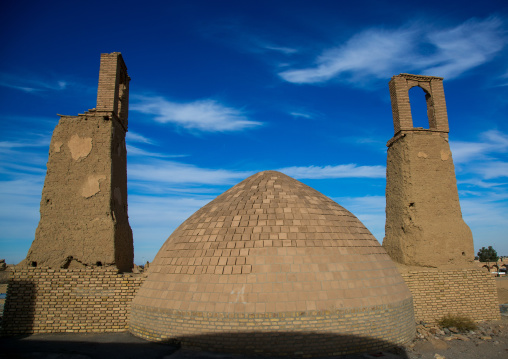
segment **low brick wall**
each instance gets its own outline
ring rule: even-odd
[[[37,333],[72,332],[110,332],[127,330],[130,311],[130,304],[144,278],[138,275],[126,274],[118,274],[116,270],[87,269],[79,270],[55,270],[47,268],[28,268],[14,271],[9,282],[7,299],[5,304],[2,328],[2,333],[7,335]],[[413,295],[414,311],[416,321],[435,322],[447,314],[464,314],[476,320],[498,320],[500,317],[495,280],[489,273],[474,269],[462,270],[449,270],[424,269],[416,271],[400,272]],[[138,334],[149,339],[149,334],[142,331]]]
[[[434,323],[447,314],[463,314],[476,321],[487,320],[500,320],[500,313],[497,296],[496,284],[494,278],[487,272],[475,269],[457,270],[424,269],[415,271],[400,272],[413,296],[415,317],[416,321],[422,321],[430,323]]]
[[[123,331],[127,329],[130,304],[143,279],[141,275],[125,274],[118,274],[117,270],[111,269],[71,269],[28,268],[24,269],[16,269],[11,275],[9,282],[2,323],[2,333],[8,335],[36,333],[75,332],[112,332]]]

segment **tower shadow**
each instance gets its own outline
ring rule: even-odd
[[[365,358],[364,353],[392,352],[397,358],[404,359],[409,358],[405,350],[402,346],[380,339],[369,337],[367,332],[365,336],[357,335],[339,334],[319,332],[293,332],[287,331],[273,332],[251,331],[249,332],[239,332],[207,334],[183,336],[167,342],[169,344],[176,345],[194,352],[210,352],[234,354],[247,358],[255,357],[264,358],[278,357],[297,358],[326,358],[330,357],[337,358]]]

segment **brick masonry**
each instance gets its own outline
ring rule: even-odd
[[[3,313],[2,334],[10,335],[40,333],[77,332],[117,332],[126,330],[131,301],[139,288],[143,279],[141,275],[125,274],[118,274],[118,270],[94,269],[73,269],[26,268],[15,270],[11,275],[7,291],[7,297]]]
[[[500,320],[500,315],[495,280],[490,274],[478,269],[453,270],[435,269],[421,269],[417,271],[400,271],[413,296],[415,316],[416,321],[423,321],[429,323],[434,323],[447,314],[458,314],[465,315],[476,321],[489,320]]]
[[[408,91],[412,88],[417,86],[423,89],[426,94],[427,112],[429,123],[429,129],[441,132],[448,133],[449,131],[447,112],[443,84],[443,78],[431,76],[416,75],[403,73],[399,75],[393,76],[389,84],[389,88],[391,99],[395,135],[404,130],[413,130],[413,124],[409,96]]]
[[[414,319],[411,294],[393,262],[369,231],[353,214],[315,190],[279,172],[263,171],[250,177],[230,189],[189,217],[166,241],[151,264],[149,274],[133,301],[129,329],[134,334],[152,340],[177,339],[194,346],[205,345],[209,349],[243,351],[251,344],[266,354],[280,354],[295,355],[298,351],[312,356],[319,350],[320,355],[385,347],[410,341],[414,335]],[[268,336],[284,335],[276,347],[266,345]],[[321,334],[329,338],[330,348],[322,347],[318,338]],[[303,339],[298,339],[303,331],[313,339],[296,349]],[[228,343],[224,341],[232,336],[236,339]],[[248,332],[255,332],[249,338],[243,335]]]
[[[2,334],[7,335],[38,333],[77,332],[110,332],[127,330],[131,301],[143,281],[143,277],[130,274],[119,274],[114,270],[87,269],[83,270],[54,270],[47,268],[29,268],[12,272],[8,287],[8,296],[5,304]],[[462,270],[449,270],[424,269],[416,271],[400,271],[413,296],[415,320],[433,323],[446,314],[464,314],[477,321],[486,320],[496,320],[500,319],[495,282],[489,273],[474,269]],[[203,333],[213,333],[213,329],[227,326],[238,328],[244,327],[247,332],[252,331],[252,326],[244,324],[251,315],[261,329],[271,323],[279,323],[271,329],[283,331],[289,323],[297,324],[300,331],[310,330],[315,321],[325,319],[330,329],[332,321],[343,321],[350,318],[352,314],[368,310],[364,308],[338,311],[309,311],[287,312],[282,314],[270,313],[228,315],[224,313],[173,311],[171,316],[175,318],[175,323],[180,323],[184,326],[183,333],[190,333],[194,331],[198,322],[211,324]],[[154,340],[153,329],[139,325],[135,329],[141,337]],[[351,334],[368,324],[362,323],[363,316],[355,326],[348,326]],[[145,316],[142,321],[148,321],[157,312],[152,310],[143,310]],[[189,321],[190,313],[194,313],[195,318]]]
[[[330,310],[298,311],[270,313],[224,313],[169,310],[138,306],[134,306],[130,321],[135,323],[128,329],[133,333],[143,338],[154,341],[178,340],[184,345],[210,350],[245,353],[250,350],[258,354],[302,356],[319,356],[338,355],[379,349],[404,343],[415,335],[414,320],[412,313],[412,300],[410,298],[399,302],[385,305]]]

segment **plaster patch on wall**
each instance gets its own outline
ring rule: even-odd
[[[90,175],[86,180],[83,186],[82,185],[81,193],[83,197],[87,198],[91,197],[99,192],[100,192],[100,181],[106,179],[106,175]]]
[[[428,155],[424,152],[419,152],[417,156],[420,158],[428,158]]]
[[[71,152],[71,155],[74,160],[77,161],[87,157],[91,151],[92,147],[92,137],[87,137],[81,138],[76,134],[71,136],[71,137],[67,144]]]
[[[123,205],[122,196],[121,191],[119,187],[116,187],[114,190],[114,197],[117,202],[121,205]]]
[[[55,152],[60,152],[61,150],[61,146],[64,144],[60,141],[56,141],[53,145],[53,148]]]
[[[441,160],[445,161],[448,160],[451,152],[449,151],[441,150]]]

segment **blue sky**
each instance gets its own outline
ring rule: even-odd
[[[282,171],[327,195],[359,217],[381,243],[384,233],[386,142],[394,135],[388,83],[392,76],[403,72],[443,77],[450,125],[450,139],[464,218],[473,231],[476,250],[490,244],[501,254],[508,255],[508,4],[504,1],[461,2],[455,1],[426,2],[332,1],[110,1],[62,2],[19,1],[3,4],[0,16],[0,255],[12,264],[25,258],[39,220],[39,203],[45,174],[49,143],[60,114],[75,115],[95,107],[100,53],[121,52],[131,75],[128,150],[129,217],[134,236],[136,264],[151,260],[172,231],[195,211],[227,189],[256,172],[269,169]],[[410,91],[416,126],[427,127],[424,95]]]

